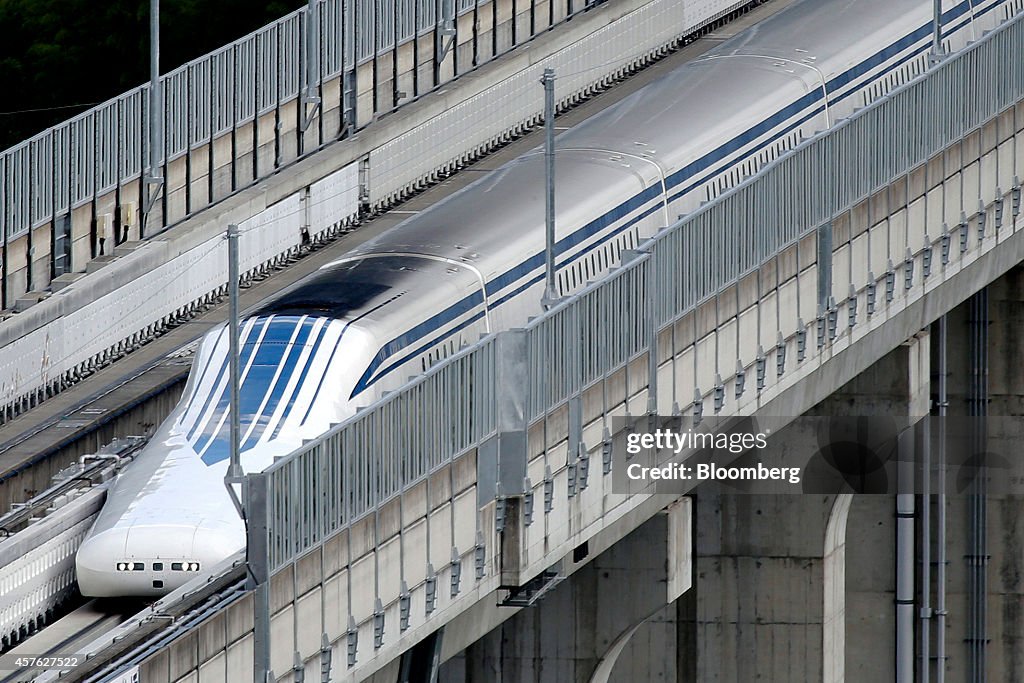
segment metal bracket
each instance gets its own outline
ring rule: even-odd
[[[460,593],[461,571],[461,559],[456,546],[452,546],[451,561],[450,586],[451,590],[450,597],[454,598]]]
[[[532,487],[532,483],[528,476],[524,481],[523,509],[524,513],[524,522],[525,526],[530,526],[533,520],[534,504],[534,493]]]
[[[355,666],[357,660],[358,640],[358,628],[354,618],[351,614],[349,616],[347,634],[347,648],[348,668]]]
[[[886,303],[890,303],[894,300],[895,282],[895,269],[891,258],[887,263],[887,270],[885,275],[886,287]]]
[[[741,360],[737,359],[737,367],[735,375],[735,399],[738,400],[741,398],[745,388],[745,380],[746,372]]]
[[[756,369],[756,380],[758,394],[764,389],[766,381],[766,359],[763,346],[759,344],[755,365]]]
[[[332,660],[333,653],[330,641],[326,633],[325,631],[322,634],[320,654],[321,656],[321,682],[328,681],[331,679]]]
[[[147,175],[144,179],[144,183],[147,190],[143,199],[142,214],[140,232],[140,239],[143,233],[148,226],[148,219],[154,206],[164,187],[164,177],[155,175],[151,176]]]
[[[848,304],[848,328],[854,327],[856,323],[858,310],[858,300],[855,286],[851,283],[849,286],[849,290],[847,302]]]
[[[580,442],[579,446],[577,480],[578,489],[581,493],[588,486],[590,456],[584,443]]]
[[[875,311],[876,307],[877,285],[877,280],[872,270],[868,273],[868,281],[866,289],[867,299],[867,313],[870,317]]]
[[[411,595],[406,582],[402,580],[401,585],[399,600],[400,618],[399,623],[401,632],[406,631],[409,627],[411,607]]]
[[[500,496],[495,499],[495,531],[500,534],[504,529],[507,503],[505,497]]]
[[[987,220],[987,214],[983,200],[979,200],[978,221],[978,241],[980,242],[984,239]]]
[[[486,548],[482,531],[478,530],[477,533],[474,554],[476,578],[479,582],[485,575]]]
[[[375,598],[373,617],[374,625],[374,649],[381,649],[383,642],[385,623],[385,615],[381,599],[379,597]]]
[[[904,264],[904,286],[905,290],[911,289],[913,285],[914,265],[914,256],[912,250],[908,247],[906,250],[906,254]]]
[[[544,483],[544,509],[545,513],[550,513],[553,508],[553,500],[554,484],[550,465],[545,466]]]
[[[322,102],[319,96],[303,93],[300,99],[301,113],[301,117],[299,127],[301,133],[305,133],[314,118],[321,109]],[[314,105],[312,111],[307,110],[310,104]]]
[[[425,581],[425,613],[428,617],[435,610],[436,604],[436,586],[437,578],[436,573],[431,563],[427,564],[427,575]]]
[[[922,253],[922,265],[923,277],[926,278],[930,277],[932,264],[933,248],[932,243],[927,233],[924,235],[924,247]]]
[[[838,318],[838,307],[834,298],[830,296],[828,299],[827,312],[827,317],[828,337],[830,341],[834,340],[837,336]]]
[[[694,427],[698,426],[702,420],[703,414],[703,395],[698,386],[695,390],[695,394],[693,406],[693,423]]]
[[[786,355],[786,342],[781,331],[777,331],[776,354],[776,365],[777,377],[781,377],[785,373]]]
[[[802,318],[798,319],[798,326],[796,334],[797,340],[797,361],[801,362],[805,359],[806,355],[807,332],[806,327]]]

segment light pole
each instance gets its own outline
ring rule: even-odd
[[[229,334],[230,432],[229,466],[224,481],[226,487],[243,521],[246,517],[243,503],[234,490],[235,483],[244,486],[244,474],[240,464],[239,444],[240,440],[239,405],[239,353],[238,266],[238,225],[232,224],[227,227],[228,256]]]
[[[159,0],[150,0],[150,73],[149,100],[149,141],[146,150],[146,165],[143,202],[143,215],[140,224],[139,239],[144,236],[148,220],[163,182],[160,166],[162,159],[161,148],[162,130],[162,99],[160,95],[159,68]]]
[[[270,669],[270,643],[269,612],[266,479],[262,472],[246,475],[240,464],[239,363],[239,304],[238,225],[230,224],[227,229],[229,314],[228,331],[229,338],[230,426],[230,461],[224,480],[224,485],[245,526],[246,542],[247,588],[253,591],[254,628],[253,649],[253,665],[254,683],[264,683],[273,679]],[[240,489],[240,495],[235,489],[236,484]]]
[[[942,0],[933,0],[933,32],[932,47],[930,55],[930,61],[933,66],[940,61],[943,53],[942,40]]]
[[[545,95],[544,120],[545,124],[545,158],[546,180],[545,210],[546,232],[545,260],[546,264],[545,287],[542,303],[545,310],[550,309],[558,298],[555,282],[555,189],[554,110],[554,89],[555,71],[550,68],[545,68],[541,82],[544,87]]]

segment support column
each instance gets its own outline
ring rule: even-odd
[[[564,562],[586,562],[535,604],[524,609],[440,667],[439,680],[455,683],[466,681],[487,681],[495,683],[631,683],[635,681],[678,681],[676,645],[680,638],[677,603],[691,585],[691,508],[689,499],[683,499],[651,519],[608,550],[592,559],[580,556],[587,552],[585,546],[578,547]]]
[[[780,680],[825,681],[893,680],[896,669],[896,507],[893,495],[752,495],[703,493],[699,488],[696,504],[697,522],[695,612],[696,643],[691,665],[680,681]],[[808,413],[823,416],[922,416],[929,408],[929,363],[927,334],[907,341]],[[870,557],[845,549],[871,547]],[[810,453],[792,453],[786,457],[809,459]]]
[[[950,452],[947,555],[946,681],[966,681],[981,670],[989,681],[1024,680],[1024,524],[1024,502],[1020,495],[1019,469],[1007,472],[998,461],[1005,457],[1011,466],[1019,462],[1019,442],[1024,435],[1020,419],[1024,412],[1024,336],[1021,332],[1024,321],[1024,268],[1017,266],[988,286],[987,306],[982,310],[968,299],[948,315],[948,411],[952,421],[980,419],[968,416],[987,413],[987,444],[983,447],[989,461],[987,490],[980,502],[972,496],[973,469],[961,466],[965,455],[954,450]],[[984,336],[984,364],[975,363],[980,337]],[[979,405],[979,381],[983,383],[983,403]]]

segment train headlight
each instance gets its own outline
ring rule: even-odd
[[[117,563],[116,567],[118,571],[127,571],[130,569],[130,565],[128,563],[124,562],[120,562],[118,563]]]
[[[187,564],[186,570],[192,572],[198,572],[200,568],[200,564],[197,562],[191,562]]]

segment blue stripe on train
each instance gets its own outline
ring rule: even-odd
[[[255,357],[240,387],[239,416],[243,433],[251,427],[258,440],[277,405],[273,399],[274,377],[280,368],[280,375],[277,384],[285,385],[294,371],[301,353],[302,346],[306,344],[316,319],[294,316],[273,316],[267,326],[267,332],[255,349]],[[195,449],[208,465],[227,458],[230,451],[230,425],[227,418],[230,389],[225,387],[217,412],[207,425],[202,438],[196,442]],[[269,393],[271,397],[261,412],[260,405]],[[223,418],[223,424],[217,425]]]

